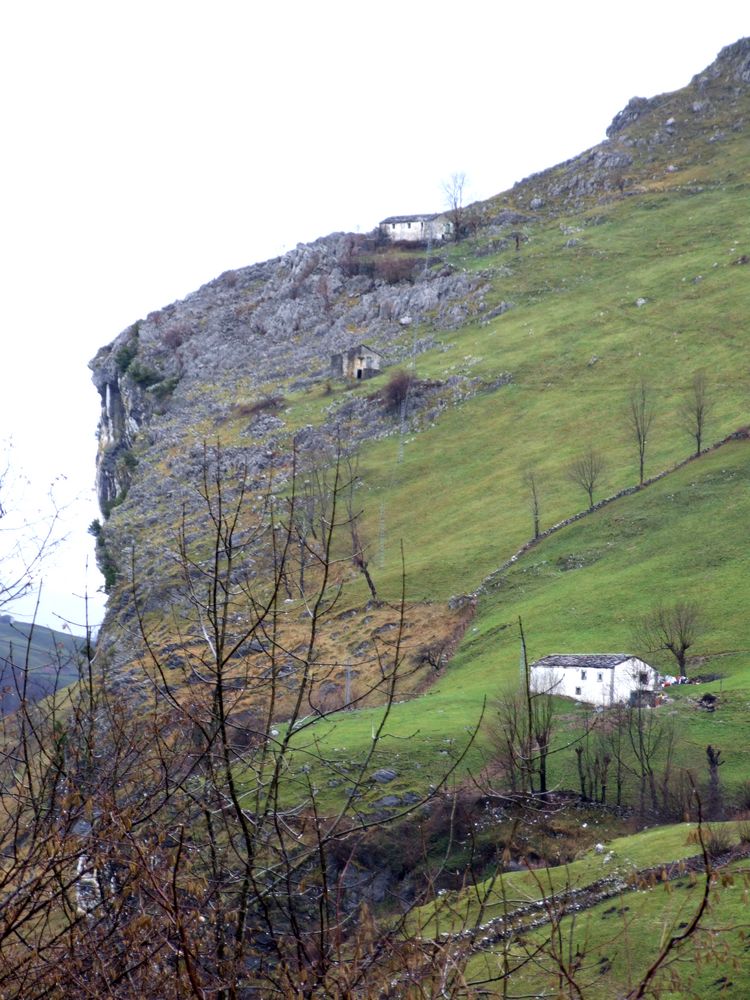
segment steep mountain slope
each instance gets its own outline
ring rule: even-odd
[[[422,735],[408,746],[411,759],[426,766],[441,739],[454,739],[476,720],[483,692],[495,693],[517,672],[517,647],[503,648],[496,629],[521,613],[530,622],[536,653],[555,647],[618,648],[628,641],[627,622],[652,602],[705,592],[709,585],[694,544],[715,552],[720,540],[738,538],[746,513],[735,485],[744,480],[747,447],[741,440],[653,487],[537,547],[485,596],[464,601],[464,618],[446,607],[451,595],[470,594],[529,538],[532,527],[524,475],[531,467],[540,486],[543,527],[583,510],[588,502],[565,470],[584,449],[593,447],[607,458],[601,493],[611,494],[637,483],[637,459],[627,417],[629,396],[640,379],[647,382],[657,414],[646,457],[648,476],[684,459],[693,447],[681,412],[693,375],[706,371],[712,407],[706,441],[717,441],[747,423],[745,314],[750,276],[750,234],[744,214],[750,153],[746,124],[750,103],[750,39],[730,46],[683,91],[634,101],[615,117],[605,143],[468,211],[469,234],[460,244],[411,250],[380,245],[373,237],[332,235],[267,263],[227,273],[182,301],[144,318],[100,351],[91,366],[103,402],[97,484],[106,520],[99,530],[99,550],[110,580],[112,599],[102,643],[120,663],[137,654],[129,574],[138,580],[140,608],[173,655],[175,639],[162,611],[185,605],[174,541],[182,516],[192,545],[201,546],[197,519],[205,442],[222,441],[224,472],[243,464],[259,511],[268,490],[280,497],[290,489],[293,442],[306,471],[323,464],[332,441],[358,447],[356,507],[363,510],[360,532],[379,597],[394,601],[400,594],[404,540],[408,598],[438,603],[415,623],[406,648],[410,657],[435,644],[451,653],[476,604],[477,616],[452,665],[429,694],[394,715],[393,726],[405,733],[418,721]],[[745,567],[732,544],[710,577],[705,653],[727,653],[748,648],[736,594]],[[383,607],[369,608],[366,581],[354,565],[340,571],[347,626],[331,629],[325,660],[351,664],[354,649],[392,623]],[[384,352],[391,367],[408,366],[413,378],[403,406],[388,405],[389,373],[353,386],[330,379],[329,355],[363,341]],[[372,721],[367,713],[349,713],[337,728],[336,743],[352,752],[365,746]],[[583,560],[576,574],[537,569],[566,557],[559,543]],[[575,612],[582,579],[606,568],[606,576],[586,585],[585,612]],[[710,479],[698,519],[690,484]],[[417,689],[436,676],[423,665]],[[735,660],[737,686],[744,689],[741,661]],[[343,676],[330,696],[344,699]],[[665,545],[673,558],[657,558]]]

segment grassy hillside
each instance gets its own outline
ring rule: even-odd
[[[431,780],[436,754],[449,761],[478,725],[484,706],[518,681],[519,648],[514,623],[524,620],[531,659],[555,651],[620,651],[631,647],[634,622],[660,602],[698,602],[704,625],[690,670],[721,675],[705,689],[720,694],[719,709],[710,715],[694,708],[693,689],[677,692],[668,710],[684,738],[681,761],[700,769],[708,741],[725,749],[724,780],[738,797],[747,768],[742,736],[750,678],[743,599],[748,566],[743,544],[748,511],[749,445],[740,439],[685,465],[637,494],[623,497],[539,543],[484,588],[483,584],[533,533],[525,474],[532,469],[539,489],[542,529],[584,510],[589,500],[568,474],[571,462],[592,447],[607,463],[595,500],[638,482],[638,455],[627,410],[635,386],[645,384],[655,416],[646,447],[645,476],[675,467],[695,449],[683,411],[695,373],[705,373],[709,406],[704,442],[719,441],[748,423],[746,306],[750,289],[750,231],[742,210],[747,200],[750,147],[743,129],[748,93],[725,66],[723,77],[654,100],[606,146],[528,180],[475,210],[482,223],[466,241],[440,248],[441,267],[479,279],[464,325],[448,329],[440,312],[398,332],[406,368],[434,388],[433,407],[384,418],[379,395],[393,371],[354,386],[330,382],[324,370],[305,380],[281,374],[237,400],[222,397],[202,410],[183,436],[214,438],[240,450],[247,439],[248,413],[274,399],[274,449],[282,450],[302,428],[334,422],[339,408],[358,400],[362,411],[379,414],[378,433],[359,447],[361,534],[380,597],[396,602],[401,594],[403,544],[408,602],[435,601],[429,615],[438,620],[451,595],[479,593],[476,615],[448,667],[435,674],[423,667],[422,693],[394,706],[387,731],[401,739],[385,746],[377,762],[398,761],[400,790],[420,789]],[[367,708],[315,726],[322,747],[333,756],[362,753],[369,746],[376,710]],[[350,663],[361,638],[354,618],[324,652],[330,662]],[[370,597],[362,578],[351,572],[338,607],[355,615]],[[476,773],[493,755],[492,740],[483,726],[464,764]],[[142,512],[149,539],[159,549],[174,530],[167,518]],[[575,786],[573,755],[556,757],[554,782]],[[626,170],[603,173],[596,162],[613,152],[629,161]],[[415,627],[405,646],[409,658],[426,636]],[[195,383],[190,392],[211,397],[212,386]],[[148,442],[143,438],[139,460],[149,467]],[[156,596],[148,614],[159,617],[162,603]],[[575,727],[582,709],[564,709]],[[336,799],[336,791],[321,788],[321,801]],[[155,563],[142,570],[146,578],[159,575]],[[150,465],[162,475],[163,452]],[[369,336],[355,323],[351,337]],[[354,308],[360,293],[348,289]]]
[[[691,598],[700,604],[705,627],[695,650],[701,661],[692,671],[719,675],[714,682],[672,690],[672,703],[662,709],[675,720],[684,739],[680,764],[702,770],[708,742],[726,749],[723,777],[738,792],[747,775],[748,755],[745,738],[750,678],[744,595],[750,557],[735,538],[750,513],[750,444],[739,440],[701,457],[642,491],[612,503],[545,539],[490,585],[478,604],[476,617],[449,666],[422,698],[393,707],[388,731],[409,741],[399,741],[396,758],[402,762],[405,788],[411,787],[435,751],[455,751],[478,721],[485,698],[491,702],[519,682],[518,617],[523,619],[531,659],[556,651],[600,651],[629,649],[634,624],[644,611],[662,601]],[[354,754],[366,748],[375,713],[369,711],[338,716],[327,744]],[[554,781],[575,787],[574,757],[571,750],[553,764]],[[475,772],[492,752],[491,736],[483,728],[468,761]],[[719,695],[718,709],[710,714],[696,707],[696,698],[708,691]],[[568,705],[563,712],[573,723],[583,709]],[[660,660],[665,669],[674,669],[667,659]]]
[[[584,494],[566,479],[567,464],[591,444],[608,462],[602,489],[609,493],[637,481],[637,458],[627,421],[628,396],[642,377],[652,390],[657,416],[647,450],[646,474],[656,472],[690,453],[691,444],[679,412],[694,373],[705,368],[714,405],[708,433],[714,441],[746,421],[747,405],[742,353],[743,319],[750,269],[732,264],[750,244],[750,235],[735,231],[737,190],[727,189],[697,195],[676,191],[654,200],[649,196],[612,205],[578,236],[579,245],[566,249],[560,221],[536,226],[519,256],[512,250],[480,262],[498,299],[512,301],[515,308],[486,325],[440,335],[444,348],[418,357],[417,374],[440,379],[461,371],[488,383],[509,371],[512,384],[479,396],[445,414],[436,424],[403,444],[394,438],[367,450],[365,457],[370,538],[377,536],[381,506],[384,512],[386,562],[380,573],[388,580],[397,573],[398,541],[407,539],[407,560],[414,596],[438,598],[462,589],[469,590],[529,536],[531,525],[522,475],[526,467],[535,466],[542,490],[542,524],[551,523],[584,507]]]
[[[461,244],[450,251],[456,265],[479,269],[486,278],[488,307],[495,301],[511,301],[514,307],[496,319],[448,332],[433,331],[441,346],[414,359],[418,377],[447,380],[454,372],[475,377],[478,391],[470,400],[448,408],[420,433],[397,434],[361,448],[360,472],[372,571],[381,590],[395,598],[400,584],[400,542],[405,544],[408,597],[444,601],[453,593],[471,592],[529,538],[533,529],[523,471],[534,468],[540,488],[542,528],[585,509],[588,499],[566,474],[569,463],[591,445],[606,458],[606,470],[595,500],[638,482],[637,451],[628,420],[628,397],[641,379],[648,385],[656,416],[647,444],[646,477],[688,458],[694,447],[682,410],[694,373],[705,371],[711,404],[705,440],[717,441],[748,422],[745,310],[750,279],[750,233],[737,210],[747,191],[741,170],[713,185],[665,182],[660,188],[617,198],[577,216],[535,220],[526,227],[527,242],[478,258],[476,244]],[[456,748],[479,717],[485,696],[491,700],[518,678],[518,640],[504,625],[523,618],[532,659],[553,651],[612,651],[630,648],[634,622],[659,602],[697,601],[704,620],[694,671],[723,675],[705,690],[721,692],[721,709],[710,717],[692,707],[693,690],[678,692],[671,708],[688,740],[685,759],[700,767],[707,741],[734,748],[722,775],[737,788],[747,772],[742,736],[750,679],[744,601],[748,557],[741,542],[748,513],[748,443],[738,440],[699,458],[636,495],[625,497],[541,542],[489,587],[478,603],[476,618],[448,669],[422,698],[395,708],[390,723],[392,733],[412,737],[397,752],[421,769],[438,746]],[[367,745],[372,714],[349,713],[337,723],[332,744],[350,751]],[[721,151],[727,163],[748,164],[747,143],[739,139]],[[307,393],[300,413],[308,420],[330,403]],[[389,376],[385,373],[365,386],[337,391],[339,396],[370,393]],[[490,751],[482,734],[469,760],[475,769]],[[575,783],[571,764],[563,767],[558,779]],[[505,372],[512,383],[488,390]]]
[[[24,684],[27,684],[27,697],[35,701],[78,680],[81,651],[84,640],[69,633],[60,632],[44,627],[15,622],[4,615],[0,623],[0,716],[17,707]]]
[[[623,838],[606,846],[614,855],[611,865],[623,864],[621,859],[638,854],[638,866],[657,866],[657,878],[640,880],[632,869],[638,891],[628,891],[580,912],[566,914],[556,927],[557,949],[548,947],[549,926],[520,936],[508,945],[506,956],[499,945],[481,950],[468,964],[468,979],[477,981],[490,980],[485,986],[488,996],[504,996],[502,982],[497,982],[504,956],[514,964],[522,960],[544,942],[544,951],[513,977],[513,990],[520,993],[525,989],[535,995],[543,985],[554,990],[560,972],[557,957],[572,970],[586,997],[607,999],[634,986],[652,963],[670,936],[682,934],[700,905],[704,884],[703,875],[678,870],[669,882],[664,868],[659,876],[658,867],[696,852],[696,843],[684,826]],[[736,997],[746,996],[749,985],[744,931],[748,865],[740,860],[717,872],[712,881],[710,910],[698,935],[675,949],[646,996],[677,997],[714,995]],[[505,889],[509,898],[532,899],[553,884],[558,893],[562,887],[585,884],[606,867],[598,856],[592,854],[564,870],[554,869],[538,878],[528,872],[519,877],[505,876]],[[725,834],[737,840],[728,823]],[[483,919],[490,919],[491,906]]]

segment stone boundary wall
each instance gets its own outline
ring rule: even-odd
[[[599,501],[591,507],[556,523],[525,543],[509,558],[483,580],[479,587],[468,596],[475,599],[487,593],[505,572],[518,561],[521,556],[554,533],[594,513],[604,507],[626,496],[637,493],[706,455],[718,450],[732,441],[750,439],[750,428],[743,427],[703,450],[698,455],[694,454],[644,481],[643,483],[627,487]],[[457,600],[453,597],[452,602]]]

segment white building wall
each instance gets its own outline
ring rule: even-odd
[[[446,216],[442,215],[433,219],[408,221],[382,224],[382,227],[390,240],[395,241],[425,241],[429,239],[438,240],[448,239],[452,234],[452,223]]]
[[[388,227],[390,239],[398,241],[420,241],[426,238],[424,222],[420,221],[390,223]]]
[[[531,673],[531,689],[535,692],[546,692],[597,705],[609,705],[612,701],[613,691],[612,687],[613,673],[612,669],[570,668],[542,666],[533,666]]]
[[[362,357],[362,362],[361,367],[364,369],[372,369],[379,370],[380,366],[380,356],[370,353],[365,353]],[[360,366],[358,360],[358,368]]]
[[[549,693],[596,705],[608,706],[614,703],[628,702],[631,692],[641,689],[654,690],[658,672],[638,658],[630,658],[612,668],[578,667],[532,666],[530,681],[531,690],[536,693]],[[640,681],[645,674],[645,682]]]
[[[427,235],[436,240],[447,239],[452,235],[453,227],[451,221],[444,216],[438,216],[427,224]]]
[[[619,664],[614,668],[613,693],[613,700],[617,702],[624,702],[628,700],[631,692],[639,689],[653,690],[657,680],[657,671],[639,658],[634,657]]]

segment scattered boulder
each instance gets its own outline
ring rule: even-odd
[[[382,768],[373,773],[372,780],[379,783],[387,783],[399,776],[395,770],[388,768]]]
[[[390,807],[397,807],[401,805],[401,799],[396,795],[386,795],[377,800],[374,804],[379,807],[389,808]]]

